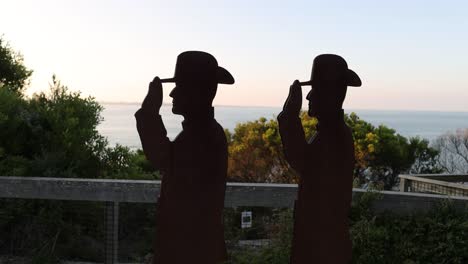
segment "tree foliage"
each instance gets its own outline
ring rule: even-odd
[[[154,178],[155,174],[147,168],[145,162],[141,160],[142,153],[131,152],[127,147],[121,146],[109,147],[106,139],[100,135],[97,129],[98,124],[102,121],[101,112],[103,108],[92,97],[84,98],[77,92],[72,92],[53,76],[49,91],[36,94],[31,99],[25,98],[18,93],[5,89],[0,89],[0,137],[0,171],[1,175],[22,176],[67,177],[76,178]]]
[[[356,161],[355,174],[355,181],[358,186],[372,184],[389,189],[397,183],[399,174],[407,172],[420,173],[439,172],[436,162],[438,151],[430,147],[428,141],[417,137],[408,139],[398,134],[394,130],[382,125],[376,127],[358,117],[354,112],[345,116],[345,121],[352,130],[354,140]],[[230,180],[250,182],[274,182],[293,183],[298,181],[296,173],[290,168],[284,156],[277,123],[275,119],[268,120],[263,117],[257,120],[238,124],[232,133],[226,131],[229,144],[229,164],[228,173]],[[317,120],[308,116],[306,112],[302,112],[300,116],[304,129],[307,138],[311,137],[316,131]]]
[[[257,120],[238,124],[234,130],[233,134],[226,130],[226,135],[228,139],[228,160],[228,171],[229,179],[233,181],[256,182],[297,182],[297,175],[289,166],[283,154],[281,140],[279,133],[278,122],[274,119],[268,120],[264,117]],[[317,120],[309,117],[305,113],[301,113],[302,121],[306,135],[311,136],[315,131]]]
[[[25,88],[28,83],[28,80],[32,73],[32,71],[26,68],[23,62],[23,56],[19,53],[14,51],[5,40],[4,41],[0,35],[0,89],[4,88],[16,92],[21,92]]]

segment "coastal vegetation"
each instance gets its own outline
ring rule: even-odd
[[[429,141],[418,137],[408,138],[397,134],[395,130],[383,125],[376,127],[361,119],[356,114],[345,115],[345,121],[352,130],[355,143],[355,155],[356,159],[355,172],[355,186],[360,187],[372,185],[376,188],[383,189],[390,189],[397,184],[399,173],[438,173],[443,171],[438,163],[438,151],[429,145]],[[231,181],[250,182],[296,183],[298,179],[296,174],[289,166],[282,151],[281,139],[279,134],[277,120],[261,118],[257,120],[238,124],[233,133],[226,131],[229,144],[229,164],[228,173]],[[306,112],[301,112],[301,118],[305,133],[307,138],[311,137],[316,131],[317,120],[308,116]]]
[[[48,92],[41,92],[30,97],[25,95],[32,71],[23,64],[23,57],[0,38],[0,176],[15,176],[133,179],[160,179],[159,173],[152,169],[141,150],[133,151],[123,145],[110,146],[106,138],[99,134],[97,127],[102,120],[102,106],[92,97],[83,98],[80,93],[71,91],[54,76]],[[31,256],[34,263],[54,263],[64,258],[102,262],[104,229],[101,203],[8,199],[0,199],[0,255],[12,255]],[[354,203],[351,217],[351,232],[353,241],[354,263],[466,263],[468,248],[468,214],[456,212],[447,204],[428,214],[403,217],[390,214],[374,215],[368,207],[370,197]],[[419,138],[407,138],[398,134],[392,129],[383,125],[376,127],[361,119],[355,113],[345,117],[354,134],[356,159],[355,176],[355,186],[377,189],[390,189],[396,185],[400,173],[433,173],[449,171],[449,167],[440,162],[440,153],[453,153],[443,147],[449,144],[441,139],[435,148],[426,140]],[[283,155],[277,120],[261,118],[254,121],[238,124],[234,131],[226,131],[229,147],[229,181],[248,182],[294,183],[298,181],[296,173],[289,167]],[[239,225],[240,212],[248,208],[225,209],[226,240],[269,238],[272,242],[270,246],[257,251],[231,251],[232,263],[287,263],[290,245],[292,220],[290,210],[267,208],[249,208],[255,212],[254,227],[243,231]],[[121,257],[136,260],[151,250],[151,240],[154,233],[154,206],[124,204],[121,208],[121,227],[122,249],[127,249]],[[310,136],[315,133],[317,121],[302,112],[301,117],[306,135]],[[463,141],[452,141],[462,148]]]
[[[415,214],[404,216],[394,214],[389,212],[381,214],[375,214],[370,208],[370,203],[375,199],[380,199],[378,194],[370,192],[353,201],[350,217],[350,231],[352,242],[352,252],[353,256],[352,263],[367,264],[373,264],[377,263],[388,264],[402,263],[406,264],[427,263],[456,263],[460,264],[468,262],[468,242],[466,238],[468,234],[468,211],[460,212],[455,210],[450,202],[442,204],[428,212],[424,214]],[[253,264],[261,264],[265,263],[282,264],[289,263],[292,234],[292,211],[284,210],[276,213],[268,228],[275,231],[271,233],[271,244],[265,248],[245,250],[238,252],[234,251],[232,255],[232,263]]]

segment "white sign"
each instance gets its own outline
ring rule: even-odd
[[[248,228],[252,227],[252,212],[250,211],[243,211],[241,215],[241,228]]]

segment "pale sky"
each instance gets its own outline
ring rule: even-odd
[[[40,0],[1,0],[0,32],[13,48],[21,52],[25,58],[25,64],[34,71],[28,94],[47,89],[53,73],[72,90],[78,90],[101,101],[140,102],[146,94],[148,83],[155,76],[172,77],[177,55],[185,50],[201,50],[214,54],[220,65],[231,71],[237,82],[231,86],[220,85],[215,105],[281,106],[287,96],[289,85],[296,79],[304,81],[309,79],[313,58],[322,53],[333,53],[341,55],[347,60],[349,67],[359,74],[363,82],[361,88],[349,88],[345,108],[358,109],[388,109],[468,111],[468,1],[399,0],[387,1],[242,1],[168,1]],[[168,94],[174,85],[164,84],[165,102],[171,102]],[[304,95],[309,91],[304,87]]]

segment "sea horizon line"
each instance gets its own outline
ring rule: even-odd
[[[386,109],[364,108],[344,108],[344,112],[363,111],[369,111],[392,112],[426,112],[449,113],[468,113],[468,111],[458,110],[444,110],[422,109]],[[281,109],[281,106],[273,106],[251,105],[237,105],[219,104],[214,105],[214,107],[222,107],[245,108],[276,108]],[[133,102],[111,101],[98,101],[99,104],[108,105],[140,105],[142,102]],[[163,106],[171,106],[173,103],[163,102]],[[306,110],[306,108],[302,108],[302,110]]]

